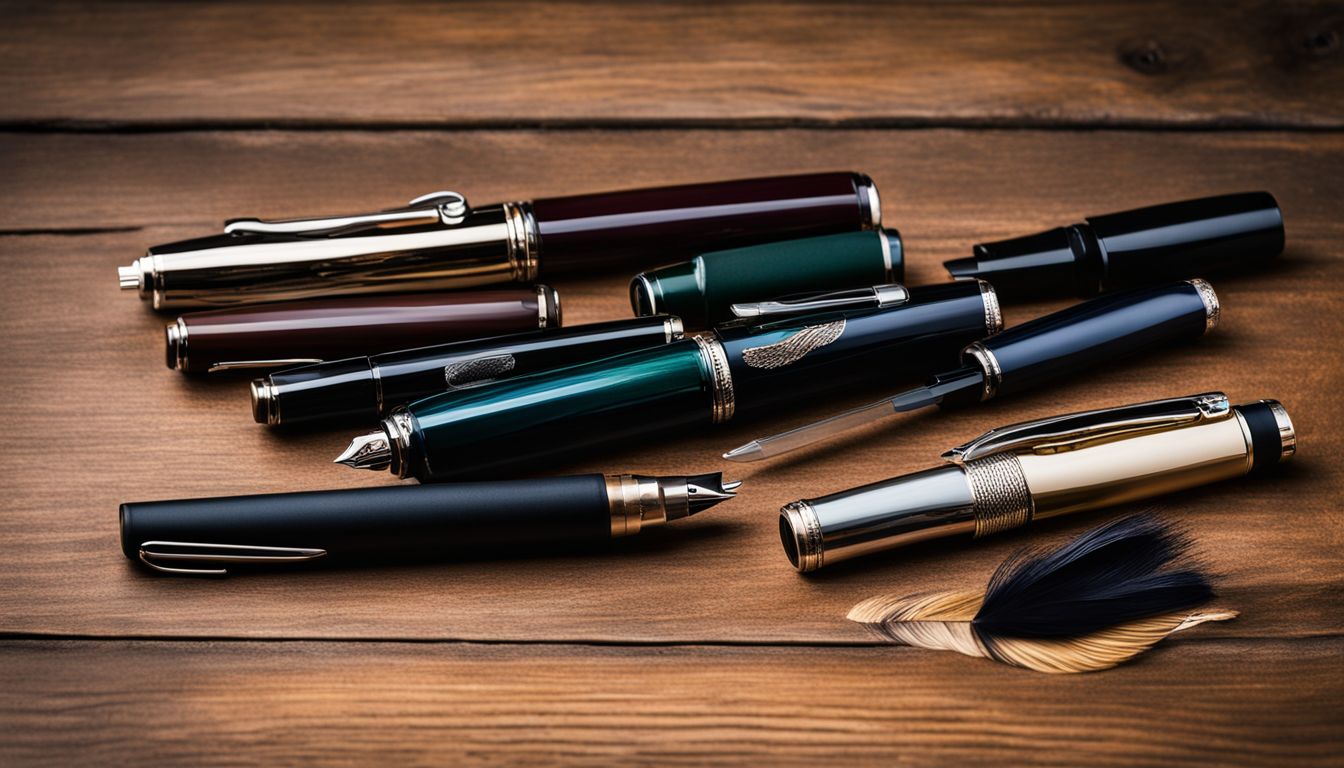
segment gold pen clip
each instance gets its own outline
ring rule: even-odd
[[[1063,415],[991,429],[979,437],[944,453],[941,457],[955,464],[1005,452],[1047,454],[1073,450],[1121,438],[1187,426],[1198,422],[1220,420],[1231,415],[1231,407],[1227,396],[1219,391],[1201,394]]]
[[[228,570],[224,568],[186,568],[163,563],[240,564],[281,564],[306,562],[325,556],[327,550],[312,548],[272,547],[164,541],[146,541],[139,546],[139,560],[156,571],[177,575],[208,576],[226,576]]]
[[[439,191],[415,198],[404,207],[366,214],[270,221],[252,218],[238,219],[226,222],[225,234],[252,234],[338,237],[370,229],[384,229],[437,224],[452,226],[462,223],[471,210],[465,197],[459,193],[450,191]]]
[[[899,284],[891,283],[864,288],[812,295],[793,299],[786,298],[772,301],[733,304],[730,308],[734,315],[739,318],[806,313],[828,310],[850,308],[860,304],[878,308],[885,308],[909,302],[909,294],[906,288]]]

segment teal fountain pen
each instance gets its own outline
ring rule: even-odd
[[[781,314],[761,314],[719,327],[712,333],[646,349],[436,395],[391,412],[377,431],[357,438],[336,461],[356,468],[384,470],[427,482],[529,466],[603,444],[622,443],[728,421],[742,411],[771,409],[803,402],[825,391],[883,382],[902,375],[925,374],[955,361],[961,347],[1002,328],[997,301],[989,284],[975,280],[909,289],[889,284],[876,290],[817,296],[814,301],[790,302]]]

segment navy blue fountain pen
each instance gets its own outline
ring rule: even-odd
[[[761,460],[785,453],[889,416],[933,405],[953,406],[970,404],[1028,389],[1062,376],[1084,372],[1116,359],[1160,345],[1198,339],[1217,325],[1220,309],[1217,297],[1209,283],[1198,279],[1141,289],[1107,294],[1010,329],[964,348],[961,367],[932,377],[926,385],[802,427],[747,443],[724,454],[725,459],[745,462]]]

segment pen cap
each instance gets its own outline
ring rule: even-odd
[[[684,259],[707,251],[766,242],[876,228],[882,223],[876,187],[867,176],[849,171],[734,180],[533,200],[531,207],[541,242],[540,268],[542,276],[611,267],[635,269]]]
[[[540,286],[453,293],[361,296],[240,307],[184,314],[166,328],[166,364],[186,373],[276,368],[452,341],[560,326],[561,316],[558,292],[548,287]]]
[[[500,380],[557,367],[572,365],[647,347],[663,345],[682,338],[682,326],[676,317],[658,316],[580,325],[545,331],[540,330],[403,350],[281,370],[253,383],[254,418],[260,423],[289,425],[310,422],[371,424],[397,407],[439,393],[482,386]]]
[[[1295,429],[1285,408],[1277,400],[1262,400],[1257,402],[1235,406],[1235,410],[1240,413],[1250,432],[1252,443],[1252,472],[1260,472],[1289,459],[1296,454],[1296,436]]]
[[[1260,191],[1194,199],[1087,218],[1083,223],[1017,238],[975,245],[973,256],[944,263],[954,277],[974,276],[991,281],[1005,297],[1044,294],[1072,290],[1082,295],[1174,279],[1205,276],[1221,270],[1257,265],[1281,253],[1285,239],[1281,212],[1272,194]]]
[[[909,289],[909,301],[893,307],[796,315],[768,321],[737,321],[716,329],[728,358],[740,410],[757,409],[787,400],[796,403],[811,394],[848,387],[881,383],[891,386],[906,378],[918,377],[955,365],[963,346],[999,332],[1002,322],[992,288],[985,282],[972,280]]]
[[[895,230],[881,229],[791,240],[703,254],[694,259],[641,273],[632,280],[630,287],[632,308],[637,316],[665,313],[680,316],[690,329],[703,329],[733,319],[732,303],[766,300],[803,292],[824,291],[901,281],[903,274],[903,252],[900,236]]]

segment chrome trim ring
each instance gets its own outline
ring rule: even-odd
[[[406,410],[400,410],[393,413],[383,421],[382,427],[388,438],[388,442],[391,453],[390,471],[403,479],[409,475],[409,456],[411,448],[412,418]]]
[[[252,380],[250,384],[250,393],[252,413],[255,422],[272,426],[279,425],[280,419],[279,404],[275,387],[269,377]]]
[[[712,406],[712,422],[716,424],[725,422],[731,419],[735,412],[735,396],[731,373],[726,353],[719,341],[696,335],[694,339],[700,350],[701,356],[711,374]]]
[[[797,554],[794,566],[799,572],[812,572],[822,567],[824,556],[824,543],[820,523],[813,507],[805,501],[799,500],[781,507],[781,521],[787,524],[791,537],[791,541],[783,541],[784,546],[793,549]]]
[[[536,279],[539,271],[539,231],[532,212],[530,203],[523,201],[503,204],[508,241],[507,254],[513,279],[519,282],[530,282]]]
[[[857,180],[857,188],[860,192],[860,197],[866,199],[867,205],[863,210],[863,219],[861,223],[862,229],[867,230],[880,229],[882,221],[882,216],[880,198],[875,184],[870,177],[865,174],[856,174]]]
[[[664,322],[665,340],[667,344],[684,338],[684,324],[680,317],[669,315]]]
[[[186,370],[188,362],[188,328],[183,318],[179,317],[175,323],[165,326],[166,344],[166,360],[168,367],[178,370]]]
[[[1202,279],[1192,279],[1187,282],[1196,289],[1205,308],[1206,317],[1205,334],[1215,329],[1219,323],[1221,314],[1220,303],[1216,293],[1209,283]]]
[[[969,357],[977,363],[984,374],[984,382],[981,401],[987,401],[995,396],[1002,379],[1002,369],[994,354],[980,342],[974,342],[963,350],[963,358]]]
[[[995,335],[1003,330],[1003,319],[996,291],[990,283],[977,278],[985,313],[986,333],[989,337]]]
[[[538,300],[538,329],[559,328],[562,324],[562,313],[559,293],[553,287],[538,284],[536,288]]]
[[[873,287],[873,291],[879,308],[894,306],[908,302],[910,297],[908,290],[903,285],[893,283]]]
[[[1280,462],[1285,461],[1295,455],[1297,442],[1295,428],[1286,410],[1281,403],[1275,400],[1265,400],[1261,401],[1269,407],[1274,416],[1280,434],[1281,446]]]

